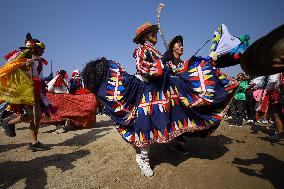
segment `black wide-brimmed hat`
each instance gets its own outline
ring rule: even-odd
[[[179,40],[183,45],[183,37],[180,35],[175,36],[171,41],[170,41],[168,45],[168,49],[172,49],[175,43],[177,43]]]
[[[241,58],[241,61],[240,61],[242,69],[247,73],[251,74],[252,75],[269,75],[277,73],[284,72],[284,63],[282,67],[282,65],[277,65],[273,61],[273,59],[279,57],[281,54],[284,55],[284,25],[281,25],[263,37],[254,42],[244,53]]]

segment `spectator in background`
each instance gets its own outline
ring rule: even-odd
[[[268,123],[267,119],[268,103],[268,97],[266,93],[266,89],[268,78],[267,76],[260,76],[255,78],[251,81],[254,83],[254,88],[253,95],[256,102],[256,108],[255,106],[256,112],[256,121],[260,123],[266,124]]]
[[[83,88],[83,84],[81,75],[79,71],[80,70],[74,70],[71,75],[70,82],[70,89],[69,93],[74,94],[76,94],[77,90],[81,89]]]
[[[284,78],[283,73],[279,74],[276,74],[269,76],[268,83],[266,89],[269,96],[269,100],[271,104],[272,113],[272,117],[274,120],[276,128],[276,131],[274,135],[270,136],[269,135],[269,139],[276,140],[280,139],[284,139],[284,117],[283,113],[284,95]]]
[[[276,131],[275,135],[270,136],[270,139],[283,139],[284,137],[284,75],[282,72],[279,77],[279,81],[275,90],[274,89],[273,100],[274,100],[272,106],[274,120],[277,131]]]
[[[245,76],[248,82],[248,87],[246,91],[246,112],[248,120],[248,121],[246,122],[251,123],[255,122],[256,108],[255,110],[256,102],[253,95],[254,87],[255,85],[252,80],[254,78],[250,75],[246,74]]]
[[[67,83],[68,83],[67,81],[68,75],[66,71],[64,70],[61,70],[57,71],[57,73],[56,77],[54,77],[48,84],[48,91],[52,93],[68,93],[69,88]]]
[[[52,79],[48,84],[48,92],[56,94],[62,94],[69,93],[69,88],[67,84],[68,83],[67,81],[68,75],[66,71],[64,70],[61,70],[57,71],[57,76]],[[70,120],[68,119],[66,119],[64,125],[58,124],[56,126],[56,130],[52,133],[57,134],[59,134],[67,132],[67,130],[71,127],[70,124]]]
[[[235,126],[242,127],[244,118],[245,118],[245,114],[246,96],[246,91],[248,87],[248,82],[249,81],[245,80],[245,76],[244,73],[239,73],[237,76],[237,80],[240,81],[239,87],[236,92],[234,96],[234,98],[230,106],[230,113],[232,117],[232,121],[231,119],[230,122],[229,126]]]

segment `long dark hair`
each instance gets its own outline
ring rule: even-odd
[[[109,64],[107,59],[103,57],[104,58],[102,58],[88,62],[82,72],[82,76],[85,87],[91,91],[91,92],[96,93],[100,85],[108,76],[108,74]]]

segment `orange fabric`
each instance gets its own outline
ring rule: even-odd
[[[1,76],[2,77],[10,73],[21,66],[23,62],[25,62],[28,60],[25,58],[24,58],[14,61],[4,64],[5,65],[1,68],[0,69],[0,77],[2,80]]]

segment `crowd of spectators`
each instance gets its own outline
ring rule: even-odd
[[[275,130],[275,134],[268,137],[272,139],[278,139],[284,137],[283,125],[284,121],[283,111],[284,112],[283,106],[284,102],[284,77],[282,73],[275,74],[266,76],[260,76],[256,77],[242,73],[237,74],[237,80],[240,82],[239,87],[236,92],[230,104],[229,109],[227,115],[229,119],[229,126],[244,127],[242,126],[246,123],[252,124],[259,123],[267,126],[267,128]]]

